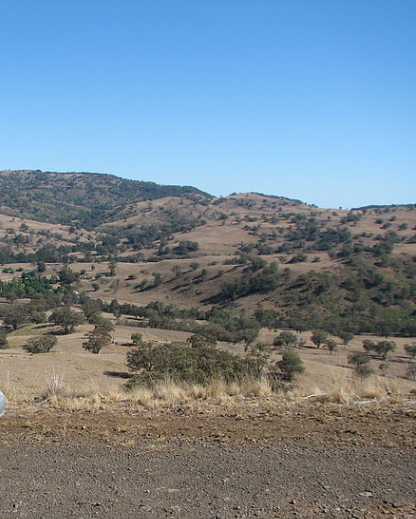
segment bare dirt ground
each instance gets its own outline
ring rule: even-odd
[[[223,414],[220,409],[198,415],[181,406],[164,412],[146,412],[60,413],[40,406],[24,410],[12,407],[0,424],[0,467],[1,489],[0,518],[120,518],[206,518],[210,519],[251,518],[380,518],[385,517],[410,518],[415,516],[415,433],[416,401],[407,400],[400,403],[370,404],[352,407],[329,405],[302,405],[292,409],[247,415]]]

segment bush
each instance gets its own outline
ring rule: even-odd
[[[227,382],[242,379],[248,376],[257,378],[262,375],[266,362],[262,357],[250,358],[243,358],[225,351],[219,350],[213,347],[193,348],[181,343],[165,344],[156,344],[152,342],[144,342],[140,347],[127,353],[127,365],[131,371],[142,372],[136,376],[136,383],[141,380],[156,379],[168,377],[175,381],[179,381],[206,384],[213,378],[221,378]]]
[[[276,336],[273,342],[273,345],[280,348],[285,348],[297,345],[298,339],[296,335],[291,332],[286,331],[282,331],[277,338]]]
[[[344,345],[347,346],[350,341],[354,339],[354,334],[346,330],[340,330],[337,335],[342,340]]]
[[[415,341],[410,344],[406,344],[404,345],[404,349],[409,356],[414,359],[415,357],[416,359],[416,341]]]
[[[193,334],[192,336],[187,339],[187,343],[193,348],[215,347],[217,342],[215,338],[209,336],[205,336],[197,333],[198,334]]]
[[[114,327],[113,323],[109,320],[98,316],[95,320],[95,325],[94,330],[86,334],[87,341],[82,344],[84,349],[90,351],[94,354],[98,354],[101,350],[103,348],[110,345],[112,341],[112,337],[111,333],[114,331]]]
[[[279,368],[282,373],[284,380],[291,381],[295,378],[296,374],[303,373],[305,369],[303,362],[297,352],[291,351],[286,351],[283,355],[281,360],[276,363],[277,367]]]
[[[363,347],[367,353],[373,351],[383,359],[381,360],[386,360],[389,353],[396,349],[396,345],[394,341],[386,341],[388,340],[379,341],[376,343],[373,341],[367,339],[363,341]]]
[[[34,337],[28,340],[27,343],[23,345],[23,349],[33,354],[43,353],[47,353],[57,344],[57,340],[55,336],[51,335],[41,335],[43,336]]]
[[[317,346],[318,350],[322,344],[326,342],[328,338],[328,334],[325,331],[321,330],[315,330],[312,335],[311,338],[312,342]]]
[[[368,356],[363,352],[355,352],[348,356],[348,363],[355,365],[354,371],[357,376],[361,378],[366,378],[372,374],[373,372],[369,364],[370,360]]]
[[[7,339],[5,335],[0,334],[0,349],[7,349],[9,347]]]
[[[72,310],[69,306],[65,306],[54,310],[48,320],[49,322],[53,322],[56,326],[61,326],[65,334],[69,334],[73,332],[76,326],[83,323],[84,319],[82,315]]]
[[[406,374],[408,378],[414,381],[416,381],[416,367],[413,363],[412,365],[409,365],[407,369]]]
[[[329,351],[332,355],[333,351],[335,351],[337,347],[337,343],[333,340],[331,339],[327,339],[324,345]]]
[[[82,344],[83,348],[89,351],[94,354],[98,354],[101,350],[103,348],[110,345],[112,340],[110,335],[104,333],[100,333],[100,330],[95,329],[87,334],[86,333],[87,341]]]
[[[143,338],[142,334],[135,332],[131,334],[131,341],[136,345],[140,344],[142,342]]]

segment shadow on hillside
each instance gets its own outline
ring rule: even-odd
[[[47,324],[40,324],[36,325],[36,329],[41,330],[39,329],[52,328],[54,325],[50,323],[45,323]]]
[[[133,375],[127,372],[110,371],[106,371],[105,370],[104,375],[114,378],[129,379],[133,377]]]
[[[229,299],[224,297],[222,293],[218,293],[220,294],[217,294],[202,300],[201,302],[204,304],[219,304],[223,303],[224,304],[229,301],[231,300]]]
[[[50,330],[52,331],[48,332],[49,335],[58,336],[70,336],[71,334],[72,333],[67,333],[63,330],[59,329],[54,329],[56,330]]]

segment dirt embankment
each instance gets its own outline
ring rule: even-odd
[[[414,517],[416,471],[415,440],[415,409],[414,402],[382,408],[303,407],[297,410],[239,416],[189,414],[183,408],[161,413],[59,413],[46,409],[19,411],[12,409],[0,424],[0,465],[1,491],[0,518],[111,518],[200,518],[225,519],[298,517],[304,519],[319,517],[348,518]]]

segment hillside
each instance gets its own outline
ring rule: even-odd
[[[191,197],[207,199],[208,195],[192,187],[163,186],[150,182],[127,180],[111,175],[88,173],[65,173],[43,172],[39,170],[9,171],[0,171],[0,189],[2,194],[1,207],[6,214],[22,216],[40,221],[58,223],[72,223],[76,222],[83,226],[93,227],[105,220],[113,218],[122,207],[130,203],[145,200],[151,200],[168,196],[185,197]]]
[[[318,326],[327,329],[346,327],[355,333],[388,332],[416,336],[415,312],[416,284],[416,209],[414,205],[369,207],[349,211],[317,208],[297,200],[251,193],[215,198],[195,189],[124,180],[108,175],[73,173],[64,174],[23,171],[0,173],[2,204],[0,208],[0,261],[4,264],[1,280],[8,282],[33,269],[33,263],[40,263],[45,276],[57,276],[64,264],[70,265],[71,277],[78,289],[107,303],[112,300],[142,306],[157,300],[183,310],[195,309],[206,312],[215,307],[255,316],[261,325],[304,329]],[[25,294],[22,288],[16,289],[15,283],[1,288],[4,296]]]

